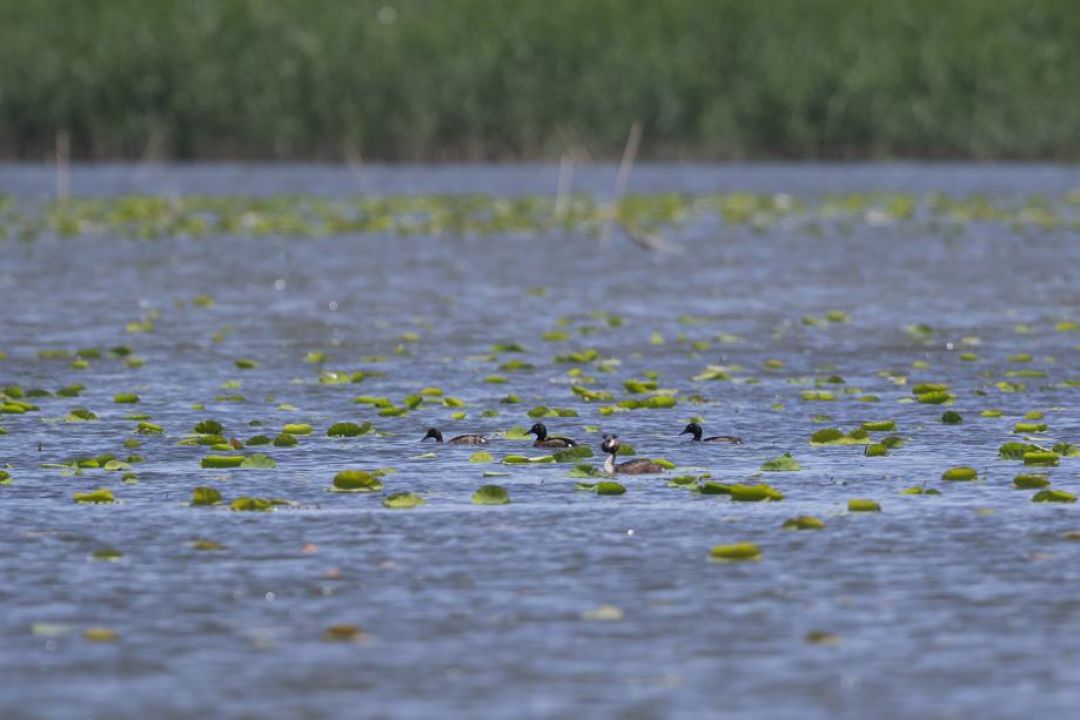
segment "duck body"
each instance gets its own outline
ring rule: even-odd
[[[615,463],[615,457],[620,446],[616,435],[605,434],[600,449],[607,454],[603,469],[607,474],[653,474],[662,473],[666,468],[648,459],[640,458],[620,463]]]
[[[487,444],[487,438],[481,435],[473,434],[465,434],[446,440],[446,444],[455,444],[476,445]],[[444,439],[442,433],[436,428],[430,428],[422,439],[422,441],[430,438],[434,439],[437,443],[443,443]]]
[[[533,434],[537,437],[532,447],[543,448],[566,448],[575,447],[579,444],[572,439],[564,437],[548,437],[546,426],[542,423],[536,423],[528,432],[528,434]]]
[[[722,435],[707,437],[703,437],[703,428],[697,423],[689,423],[679,435],[689,434],[693,435],[692,440],[696,442],[738,444],[742,444],[743,440],[739,437],[727,435]]]

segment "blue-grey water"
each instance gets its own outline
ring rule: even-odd
[[[50,390],[82,382],[81,397],[35,397],[40,412],[0,415],[0,462],[13,480],[0,488],[0,709],[2,718],[268,717],[775,718],[1074,718],[1080,705],[1080,554],[1078,505],[1033,503],[1011,480],[1024,466],[996,455],[1028,411],[1045,412],[1040,443],[1079,442],[1080,334],[1055,325],[1080,319],[1080,245],[1076,230],[979,221],[947,231],[924,222],[777,223],[751,230],[705,216],[665,232],[682,254],[651,254],[617,237],[607,246],[587,234],[161,238],[147,241],[108,236],[0,240],[0,384]],[[75,169],[74,195],[478,192],[553,195],[558,168],[111,167]],[[985,195],[1010,204],[1036,193],[1059,197],[1080,187],[1080,169],[1043,166],[803,166],[639,167],[630,186],[637,192],[834,192],[876,189]],[[597,448],[600,430],[614,432],[644,454],[726,482],[768,482],[786,495],[781,503],[740,503],[667,486],[666,477],[628,477],[623,497],[577,492],[568,465],[472,464],[473,448],[420,444],[426,427],[491,434],[490,453],[540,455],[528,442],[498,437],[538,405],[575,409],[579,417],[545,419],[550,429]],[[277,433],[285,423],[310,423],[316,431],[292,448],[248,448],[274,457],[276,469],[202,470],[205,448],[178,444],[205,417],[222,421],[230,438]],[[574,366],[621,401],[624,381],[655,370],[660,387],[678,390],[678,407],[604,415],[570,391]],[[861,446],[810,446],[815,429],[891,419],[907,444],[884,457],[865,457]],[[357,395],[402,397],[434,385],[467,404],[455,409],[430,401],[405,417],[381,417]],[[0,191],[33,202],[54,192],[55,176],[47,167],[0,167]],[[189,506],[192,489],[215,486],[229,500],[246,494],[295,501],[266,514]],[[101,469],[75,476],[48,465],[105,453],[142,456],[135,485]],[[339,469],[393,467],[382,495],[326,492]],[[695,445],[677,434],[691,416],[703,417],[706,432],[740,435],[744,445]],[[757,542],[761,561],[723,564],[708,561],[712,545]],[[957,401],[950,407],[909,402],[917,382],[947,382]],[[102,349],[86,370],[37,356],[42,349]],[[513,503],[498,508],[470,504],[472,491],[491,481],[507,487]],[[381,434],[335,440],[324,433],[336,421],[373,421]],[[606,194],[615,172],[604,168],[576,172],[576,189]],[[1079,457],[1046,471],[1056,488],[1077,492]],[[578,366],[555,362],[553,356],[588,347],[618,363]],[[384,509],[382,496],[407,489],[428,500],[413,510]],[[385,372],[354,384],[319,383],[322,370]],[[788,451],[802,464],[799,472],[758,474],[762,463]],[[826,521],[823,532],[781,531],[783,520],[806,513]],[[323,631],[341,622],[362,628],[359,642],[325,642]],[[102,486],[115,492],[112,505],[75,504],[71,495]],[[164,436],[135,436],[132,413],[144,413],[166,429]],[[944,483],[941,472],[959,464],[978,469],[976,483]],[[107,351],[127,344],[146,364],[133,370]],[[731,381],[693,380],[709,365],[729,366]],[[878,500],[881,513],[847,513],[852,497]],[[849,313],[850,323],[805,324],[832,309]],[[131,334],[124,326],[156,313],[153,333]],[[95,626],[116,632],[114,642],[91,642],[82,633]],[[95,422],[63,422],[76,406],[99,414]],[[834,402],[804,401],[805,390],[832,390]],[[492,354],[493,343],[520,343],[526,352]],[[591,610],[617,606],[622,619],[594,619]],[[513,357],[533,364],[532,371],[499,371]],[[901,495],[902,488],[926,485],[942,495]],[[961,426],[940,423],[945,408],[963,414]],[[123,391],[140,395],[138,406],[113,403]],[[919,322],[934,328],[924,339],[904,329]],[[567,330],[570,342],[546,342],[542,334]],[[837,636],[831,645],[807,641],[815,631]],[[105,547],[124,553],[115,561],[92,558]],[[220,542],[221,550],[195,550],[199,538]],[[304,361],[318,349],[328,355],[324,366]],[[1023,392],[1004,392],[998,382],[1022,382]],[[597,311],[616,313],[624,323],[614,328]],[[239,357],[259,361],[253,371],[236,368]],[[191,304],[203,293],[213,297],[211,309]],[[833,374],[845,383],[815,385]]]

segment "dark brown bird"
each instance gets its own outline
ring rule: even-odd
[[[604,434],[600,449],[608,455],[603,467],[604,471],[609,474],[653,474],[663,472],[665,468],[651,460],[640,458],[621,463],[615,463],[615,458],[620,446],[617,435],[611,434]]]
[[[721,435],[703,438],[703,429],[698,423],[690,422],[679,435],[690,434],[693,436],[692,441],[711,443],[719,443],[742,444],[743,440],[737,436]]]
[[[548,438],[546,426],[542,423],[535,423],[527,434],[533,434],[537,437],[532,447],[561,448],[575,447],[578,443],[570,438],[554,436]]]
[[[489,441],[484,436],[475,434],[467,434],[454,437],[445,442],[449,444],[485,444]],[[430,428],[422,439],[422,441],[432,437],[438,443],[444,443],[443,434],[436,428]]]

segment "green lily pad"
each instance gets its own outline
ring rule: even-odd
[[[241,466],[245,459],[242,455],[229,456],[215,455],[211,455],[202,458],[201,463],[201,468],[211,468],[215,469],[232,468],[237,468]]]
[[[1036,493],[1032,498],[1032,502],[1045,502],[1068,503],[1074,503],[1078,500],[1076,495],[1060,489],[1044,489]]]
[[[1057,466],[1060,461],[1058,455],[1051,451],[1044,451],[1040,450],[1036,451],[1025,452],[1023,456],[1023,462],[1026,465],[1041,466]]]
[[[259,367],[259,363],[253,359],[245,358],[234,360],[235,367],[239,369],[246,370],[255,369]]]
[[[1013,482],[1014,487],[1018,489],[1039,489],[1044,488],[1050,485],[1050,481],[1047,476],[1038,474],[1022,474],[1015,475]]]
[[[232,501],[229,506],[231,511],[246,512],[267,512],[272,510],[278,504],[283,504],[283,502],[261,497],[256,497],[242,496]]]
[[[207,506],[220,504],[222,501],[222,495],[217,489],[207,486],[200,486],[195,488],[193,492],[192,505],[199,506]]]
[[[373,474],[365,470],[342,470],[336,474],[333,480],[333,491],[340,492],[355,492],[362,493],[379,492],[384,488],[381,480]]]
[[[472,495],[471,502],[475,504],[488,505],[501,505],[510,503],[509,495],[506,489],[498,485],[483,485]]]
[[[716,545],[711,548],[709,556],[711,561],[718,562],[730,562],[753,561],[760,560],[762,554],[760,548],[757,544],[749,542],[739,542],[741,543],[725,544]]]
[[[943,474],[941,479],[945,481],[972,481],[977,479],[977,473],[976,469],[968,466],[958,466],[947,469]]]
[[[193,432],[197,434],[214,435],[220,435],[223,433],[224,429],[220,422],[213,420],[204,420],[194,425]]]
[[[140,402],[140,397],[134,393],[122,393],[114,396],[114,403],[121,404],[135,404]]]
[[[941,422],[944,424],[956,425],[957,424],[963,424],[963,418],[960,413],[951,410],[943,413],[941,417]]]
[[[790,453],[785,453],[779,457],[768,460],[761,465],[761,470],[765,472],[788,472],[799,471],[801,468],[796,459],[792,457]]]
[[[11,476],[9,472],[0,469],[0,485],[10,485],[12,482]]]
[[[776,489],[766,484],[745,485],[741,484],[733,484],[729,486],[729,491],[732,501],[743,502],[780,501],[784,499],[784,495]]]
[[[785,520],[782,527],[788,530],[817,530],[824,529],[826,526],[822,520],[816,517],[807,515],[802,515]]]
[[[574,447],[568,448],[554,452],[553,456],[556,462],[561,463],[575,462],[580,459],[593,457],[593,451],[587,446],[583,445],[579,445]]]
[[[936,489],[929,489],[919,486],[916,486],[903,489],[900,494],[907,495],[941,495],[940,491]]]
[[[382,503],[384,507],[394,509],[410,509],[425,504],[426,500],[418,494],[407,492],[399,492],[387,496],[383,499]]]
[[[84,422],[96,420],[98,416],[87,408],[75,408],[69,412],[65,419],[68,422]]]
[[[79,503],[85,503],[98,504],[111,503],[116,502],[111,491],[105,488],[100,488],[90,492],[74,493],[73,498],[74,502]]]
[[[881,507],[876,501],[868,499],[849,499],[847,508],[849,512],[881,512]]]
[[[864,453],[865,457],[879,457],[888,455],[888,449],[884,444],[876,443],[865,446]]]
[[[355,437],[370,434],[375,432],[375,426],[370,422],[366,422],[360,424],[349,422],[341,422],[330,425],[326,433],[328,437]]]
[[[239,467],[247,469],[271,469],[276,468],[276,462],[270,457],[264,454],[255,453],[251,455],[244,457]]]
[[[895,420],[886,420],[884,421],[871,421],[862,423],[861,428],[869,432],[891,431],[895,429],[896,425]]]
[[[1015,460],[1022,460],[1025,454],[1042,451],[1042,448],[1032,444],[1017,442],[1008,442],[1000,445],[998,453],[1001,458]]]
[[[281,432],[273,441],[273,445],[277,447],[289,447],[296,446],[299,441],[295,436],[289,433]]]
[[[626,487],[619,483],[614,481],[600,481],[595,484],[594,490],[597,495],[621,495],[626,493]]]
[[[296,436],[297,435],[308,435],[313,432],[313,428],[310,424],[302,423],[291,423],[283,426],[282,433]]]

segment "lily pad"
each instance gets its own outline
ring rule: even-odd
[[[1013,480],[1014,487],[1018,489],[1039,489],[1044,488],[1050,485],[1050,481],[1047,476],[1038,474],[1026,474],[1022,473],[1015,476]]]
[[[598,495],[621,495],[626,493],[626,488],[620,483],[613,481],[600,481],[595,484],[595,493]]]
[[[478,451],[469,456],[469,463],[489,463],[494,462],[494,458],[492,454],[486,451]]]
[[[370,422],[366,422],[360,424],[349,422],[341,422],[333,424],[329,427],[326,434],[330,437],[355,437],[370,434],[375,432],[375,426]]]
[[[199,506],[207,506],[220,504],[222,501],[222,495],[217,489],[207,486],[200,486],[195,488],[193,492],[192,505]]]
[[[259,363],[252,359],[246,358],[236,359],[234,363],[235,367],[239,369],[246,370],[255,369],[259,367]]]
[[[849,512],[881,512],[881,507],[876,501],[868,499],[849,499],[847,508]]]
[[[864,453],[865,457],[880,457],[888,455],[888,449],[884,444],[876,443],[865,446]]]
[[[105,488],[100,488],[90,492],[74,493],[73,498],[74,502],[79,503],[89,503],[96,504],[113,503],[115,500],[111,491]]]
[[[272,510],[276,504],[282,504],[271,499],[260,497],[253,497],[243,496],[233,500],[230,504],[230,510],[241,512],[267,512]]]
[[[342,470],[336,474],[333,480],[333,490],[337,492],[352,492],[363,493],[378,492],[383,489],[383,483],[379,478],[366,470]]]
[[[69,412],[65,419],[68,422],[82,422],[93,421],[97,419],[97,415],[88,409],[84,408],[75,408]]]
[[[509,495],[506,489],[498,485],[483,485],[472,495],[471,502],[475,504],[488,505],[501,505],[510,503]]]
[[[1036,493],[1032,498],[1032,502],[1045,502],[1068,503],[1074,503],[1078,500],[1076,495],[1060,489],[1044,489]]]
[[[382,503],[384,507],[392,509],[408,509],[417,507],[426,503],[426,500],[418,494],[407,492],[399,492],[387,496],[383,499]]]
[[[276,468],[276,462],[270,457],[264,454],[255,453],[244,458],[239,467],[247,469],[271,469]]]
[[[140,402],[140,397],[134,393],[121,393],[114,396],[114,403],[121,404],[135,404]]]
[[[765,472],[792,472],[802,469],[796,459],[792,457],[790,453],[785,453],[778,457],[768,460],[761,465],[761,470]]]
[[[943,474],[941,479],[945,481],[972,481],[977,479],[977,473],[976,469],[968,466],[958,466],[947,469]]]
[[[194,425],[193,432],[197,434],[216,435],[220,435],[223,433],[224,429],[220,422],[213,420],[204,420]]]
[[[741,484],[733,484],[729,486],[729,492],[732,501],[743,502],[780,501],[784,499],[784,495],[776,489],[766,484],[745,485]]]
[[[1041,451],[1035,451],[1025,452],[1023,456],[1023,462],[1025,465],[1038,466],[1057,466],[1060,461],[1058,455],[1051,451]]]
[[[941,417],[941,422],[944,424],[956,425],[957,424],[963,424],[963,418],[960,413],[951,410],[943,413]]]
[[[861,428],[869,432],[890,431],[894,430],[896,426],[895,420],[886,420],[884,421],[871,421],[862,423]]]
[[[760,548],[757,544],[749,542],[739,542],[741,543],[723,544],[713,546],[710,551],[710,560],[717,562],[730,562],[753,561],[760,560],[762,554]]]
[[[297,445],[299,441],[294,435],[288,433],[282,432],[273,440],[273,445],[277,447],[291,447]]]
[[[313,432],[313,428],[310,424],[302,423],[291,423],[283,426],[282,433],[295,436],[298,435],[308,435]]]
[[[824,529],[826,526],[822,520],[816,517],[807,515],[802,515],[785,520],[782,527],[788,530],[817,530]]]
[[[217,455],[212,455],[201,458],[201,467],[206,468],[220,469],[227,468],[237,468],[241,466],[245,459],[242,455],[229,456]]]

